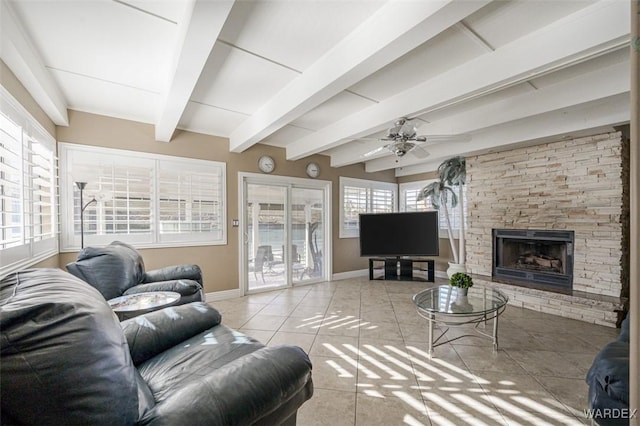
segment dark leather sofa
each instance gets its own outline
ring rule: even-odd
[[[628,414],[629,406],[629,374],[630,352],[629,340],[630,336],[629,314],[621,324],[621,330],[618,339],[606,345],[596,356],[586,378],[586,382],[589,386],[589,408],[593,410],[595,415],[594,420],[601,426],[620,426],[629,424]]]
[[[2,425],[30,424],[49,425],[258,425],[295,424],[297,409],[312,396],[311,364],[308,357],[300,348],[293,346],[267,347],[249,337],[222,325],[220,313],[206,303],[197,302],[167,308],[131,319],[120,323],[98,291],[86,283],[59,269],[32,269],[8,275],[0,281],[0,392]]]
[[[86,247],[80,251],[76,261],[66,265],[67,270],[77,277],[87,282],[97,289],[107,300],[124,295],[144,292],[161,291],[171,291],[179,293],[181,297],[177,304],[183,304],[198,301],[204,301],[201,270],[197,265],[189,264],[170,266],[158,270],[145,271],[144,261],[139,253],[134,247],[122,242],[115,241],[105,247]]]

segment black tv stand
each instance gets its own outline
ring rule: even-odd
[[[408,258],[394,257],[396,258],[369,258],[369,280],[375,280],[421,281],[435,282],[434,265],[434,260],[430,259]],[[383,269],[380,266],[376,267],[375,262],[384,262],[384,275],[375,276],[374,271]],[[420,264],[426,264],[426,269]],[[413,264],[418,264],[417,269]]]

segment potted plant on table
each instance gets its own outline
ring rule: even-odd
[[[463,272],[459,272],[453,274],[450,278],[450,286],[456,288],[455,292],[451,291],[450,294],[454,292],[455,300],[450,304],[452,312],[468,312],[468,310],[471,306],[467,297],[469,288],[473,285],[473,281],[470,275]]]
[[[466,162],[464,157],[457,156],[449,159],[440,164],[438,168],[438,181],[432,183],[423,188],[418,195],[418,200],[429,199],[433,207],[439,210],[442,206],[446,223],[451,250],[454,260],[450,262],[447,271],[449,277],[456,273],[466,271],[465,264],[464,217],[463,194],[463,186],[466,182]],[[460,226],[458,238],[458,246],[455,245],[451,221],[449,214],[449,206],[454,209],[458,204],[460,202]],[[457,193],[453,190],[455,186]]]
[[[460,289],[460,294],[467,295],[469,287],[473,286],[473,281],[471,276],[467,274],[462,272],[458,272],[453,274],[450,278],[450,284],[452,287],[456,287]]]

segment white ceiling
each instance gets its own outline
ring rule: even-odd
[[[287,159],[295,160],[317,153],[330,155],[332,167],[365,162],[367,171],[395,169],[398,176],[433,170],[444,158],[589,134],[629,122],[629,73],[630,6],[627,1],[533,0],[508,1],[362,0],[0,0],[2,4],[2,58],[57,125],[67,125],[67,108],[155,124],[157,140],[169,142],[176,128],[230,138],[230,151],[241,152],[258,142],[286,148]],[[423,144],[430,156],[422,160],[410,154],[398,159],[390,153],[367,157],[362,155],[387,142],[360,138],[379,137],[400,116],[416,117],[419,135],[470,134],[470,142]]]

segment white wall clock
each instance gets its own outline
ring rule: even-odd
[[[318,164],[314,162],[310,162],[306,167],[306,172],[308,176],[312,178],[316,178],[319,176],[320,172],[320,168]]]
[[[258,162],[258,166],[261,171],[265,173],[270,173],[274,171],[275,167],[275,161],[272,157],[265,155],[264,155],[259,158]]]

